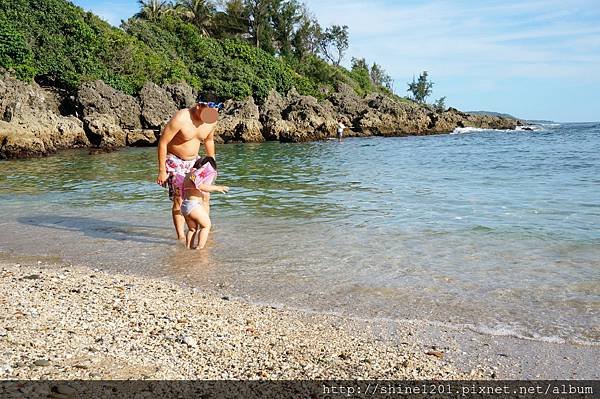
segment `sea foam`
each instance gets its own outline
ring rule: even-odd
[[[506,132],[510,132],[512,130],[492,129],[488,129],[472,127],[459,127],[452,130],[454,131],[449,134],[457,134],[472,133],[490,131]]]

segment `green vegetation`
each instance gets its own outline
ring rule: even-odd
[[[466,113],[476,115],[493,116],[497,117],[501,117],[511,119],[521,119],[514,116],[510,114],[488,111],[465,111]],[[543,120],[528,120],[528,122],[535,123],[554,123],[553,121]]]
[[[64,0],[3,0],[0,4],[0,67],[13,71],[18,78],[75,89],[84,81],[101,79],[113,87],[133,95],[149,80],[159,84],[184,81],[200,91],[227,98],[241,99],[251,95],[260,100],[273,88],[285,95],[293,86],[302,94],[321,96],[341,82],[349,84],[360,94],[376,91],[390,92],[392,80],[377,63],[369,68],[364,59],[349,71],[340,66],[349,45],[348,26],[333,26],[323,29],[306,8],[295,0],[225,0],[218,4],[210,0],[178,0],[174,3],[163,0],[139,0],[140,11],[116,29],[96,16]]]
[[[408,83],[408,90],[412,95],[411,99],[415,101],[420,104],[426,104],[426,98],[431,94],[434,83],[429,80],[428,72],[424,70],[416,81],[413,75],[413,81]],[[442,112],[446,110],[446,103],[445,105],[446,97],[444,96],[436,100],[430,105],[438,112]]]
[[[444,96],[435,101],[433,105],[435,109],[439,112],[443,112],[446,108],[446,107],[445,103],[446,97]]]
[[[434,83],[428,80],[428,72],[424,70],[416,81],[413,75],[413,81],[410,83],[408,83],[408,90],[412,95],[414,100],[419,103],[425,104],[427,97],[431,94]]]
[[[11,23],[4,19],[0,19],[0,65],[7,69],[12,69],[18,78],[24,80],[30,80],[36,75],[36,69],[33,62],[33,54],[30,47],[21,33],[13,27]]]

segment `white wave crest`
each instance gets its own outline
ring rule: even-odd
[[[523,126],[517,126],[515,130],[520,131],[542,131],[546,130],[546,127],[543,125],[527,125]]]
[[[547,127],[540,125],[527,125],[525,126],[517,126],[514,130],[508,129],[489,129],[473,127],[459,127],[454,129],[450,134],[458,134],[473,133],[490,131],[497,132],[511,132],[534,131],[542,131],[547,130]]]
[[[497,325],[493,327],[482,325],[478,325],[466,324],[465,326],[472,331],[487,335],[498,336],[509,336],[521,339],[539,341],[553,343],[566,343],[565,339],[555,336],[545,336],[535,333],[528,333],[524,330],[507,325]],[[590,342],[589,344],[594,344]]]
[[[449,134],[458,134],[471,133],[480,132],[491,131],[504,132],[508,132],[512,130],[492,129],[488,129],[472,127],[458,127],[460,128],[456,128]]]

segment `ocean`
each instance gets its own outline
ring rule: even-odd
[[[0,161],[0,260],[17,262],[21,259],[74,264],[159,277],[211,290],[250,302],[377,319],[426,320],[436,324],[457,326],[486,334],[515,336],[527,339],[600,345],[600,123],[539,125],[534,131],[496,131],[477,129],[457,129],[454,134],[395,138],[371,137],[296,144],[275,143],[218,145],[219,183],[232,187],[228,194],[212,194],[213,232],[204,251],[187,251],[174,240],[167,191],[156,184],[156,148],[130,148],[111,153],[90,155],[84,150],[67,151],[47,158]]]

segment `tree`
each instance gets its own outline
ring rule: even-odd
[[[433,104],[436,110],[436,111],[441,112],[445,111],[446,107],[445,103],[446,97],[444,96],[440,98]]]
[[[354,56],[351,60],[351,68],[354,72],[354,70],[363,69],[367,71],[368,74],[369,69],[367,64],[365,58],[354,58]]]
[[[302,6],[300,20],[297,28],[293,35],[292,41],[293,51],[294,55],[299,59],[303,59],[308,55],[316,55],[319,50],[319,41],[322,34],[322,30],[321,27],[315,18],[309,12],[303,4]]]
[[[215,34],[221,37],[231,37],[248,38],[249,34],[249,20],[243,0],[228,0],[224,3],[224,7],[223,11],[217,12],[214,18],[214,26]]]
[[[273,54],[272,37],[272,28],[270,24],[270,13],[272,6],[273,0],[244,0],[244,4],[246,8],[246,13],[249,19],[249,29],[252,40],[256,48],[261,48]]]
[[[407,91],[411,92],[415,101],[419,103],[425,103],[426,98],[431,94],[434,83],[429,81],[428,80],[428,75],[427,71],[423,71],[418,80],[419,81],[415,81],[414,75],[412,83],[408,83],[409,87]]]
[[[292,38],[295,26],[301,21],[302,15],[299,3],[295,0],[280,0],[273,3],[273,9],[271,15],[275,41],[276,41],[279,54],[283,56],[289,56],[292,52]]]
[[[351,61],[351,71],[353,79],[357,82],[362,90],[366,93],[372,90],[372,84],[369,73],[369,69],[365,59],[363,58],[355,58],[353,57]]]
[[[332,25],[331,27],[327,28],[320,38],[319,43],[322,54],[335,65],[339,66],[343,58],[345,52],[349,46],[349,41],[348,26],[344,25],[345,26]]]
[[[210,32],[213,27],[213,19],[216,13],[216,6],[209,0],[177,0],[175,10],[186,20],[192,23],[199,29],[203,36],[210,36]]]
[[[155,22],[165,13],[171,9],[171,5],[168,0],[150,0],[146,1],[142,0],[138,0],[138,2],[141,7],[140,11],[134,15],[134,17],[150,21]]]
[[[385,70],[379,65],[374,62],[371,68],[370,73],[371,80],[375,85],[385,87],[390,90],[392,90],[392,86],[393,82],[392,78],[386,74]]]

